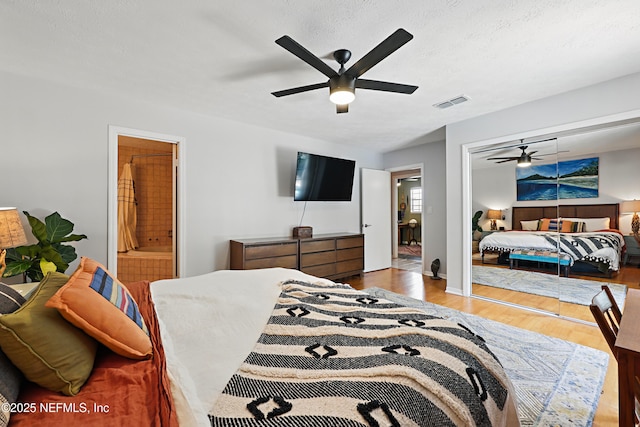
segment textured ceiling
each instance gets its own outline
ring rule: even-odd
[[[488,160],[493,157],[506,157],[519,156],[521,152],[520,146],[525,146],[528,153],[535,151],[540,158],[533,163],[544,164],[554,163],[559,160],[575,159],[581,157],[597,156],[603,152],[636,149],[640,148],[640,124],[636,119],[623,121],[562,132],[530,139],[480,147],[478,151],[472,153],[472,169],[492,168],[501,166],[513,168],[515,162],[498,163],[494,160]]]
[[[327,0],[317,1],[269,0],[235,1],[115,0],[1,0],[0,5],[0,69],[77,86],[118,93],[148,101],[330,141],[383,151],[443,138],[443,125],[640,71],[640,1],[636,0]],[[351,65],[399,27],[413,33],[414,39],[367,72],[363,77],[420,86],[413,96],[360,90],[348,113],[337,115],[325,89],[276,99],[270,92],[325,81],[326,77],[273,42],[285,33],[336,68],[330,53],[342,47],[352,51]],[[465,93],[472,101],[444,110],[434,109],[433,104]]]

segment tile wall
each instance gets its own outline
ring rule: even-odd
[[[172,181],[173,163],[171,155],[165,156],[151,156],[137,157],[133,158],[134,170],[134,178],[137,206],[137,223],[136,236],[141,247],[158,246],[172,246],[173,208],[173,200]],[[118,254],[118,279],[125,284],[142,280],[150,281],[173,278],[173,267],[174,259],[172,253],[159,253],[146,256],[128,256],[124,254]],[[135,138],[125,138],[127,143],[119,145],[118,177],[122,172],[124,164],[131,161],[132,156],[162,153],[157,147],[163,147],[165,154],[172,154],[165,149],[171,145],[161,143],[141,140],[129,141]],[[147,148],[143,145],[154,145],[154,147]]]

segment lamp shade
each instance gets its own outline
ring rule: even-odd
[[[640,212],[640,200],[633,200],[629,201],[623,201],[620,205],[620,209],[621,213],[633,213]]]
[[[0,208],[0,249],[11,248],[27,244],[27,239],[17,209],[8,207],[10,208]]]
[[[502,214],[501,210],[497,210],[489,209],[487,213],[487,219],[496,220],[500,219],[502,218]]]

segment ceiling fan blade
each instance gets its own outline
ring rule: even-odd
[[[519,156],[515,157],[495,157],[487,158],[487,160],[504,160],[508,161],[511,160],[515,160],[519,159]]]
[[[516,158],[510,158],[512,159],[508,159],[495,162],[498,164],[499,163],[503,163],[511,161],[514,161],[518,159]]]
[[[396,93],[411,94],[419,87],[415,86],[409,85],[373,80],[361,79],[357,79],[355,84],[357,88],[374,90],[392,92]]]
[[[329,78],[336,76],[337,72],[327,64],[298,43],[289,36],[285,35],[275,41],[279,45],[307,63],[322,73]]]
[[[318,89],[328,87],[328,82],[323,82],[325,83],[320,83],[309,85],[294,88],[273,92],[272,93],[273,96],[280,97],[300,93],[304,92]]]
[[[535,153],[539,152],[537,151],[531,151],[533,152],[525,153],[531,156],[532,155]]]
[[[338,104],[336,104],[336,113],[339,114],[344,113],[348,113],[348,111],[349,105],[347,104],[342,105]]]
[[[395,51],[412,39],[414,37],[405,30],[400,28],[379,44],[370,51],[363,57],[350,67],[346,72],[349,76],[357,78]]]

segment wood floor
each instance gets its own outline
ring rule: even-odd
[[[477,315],[514,326],[595,348],[606,352],[610,355],[609,364],[602,393],[594,420],[593,426],[618,426],[617,364],[606,342],[597,327],[582,323],[537,313],[497,303],[475,298],[463,297],[446,293],[446,280],[433,280],[429,277],[413,272],[393,268],[367,273],[362,277],[353,277],[343,281],[358,289],[378,287],[401,294]],[[623,281],[631,287],[640,287],[640,268],[632,266],[623,269],[618,278],[618,282]],[[510,298],[509,291],[503,291],[506,299]]]

